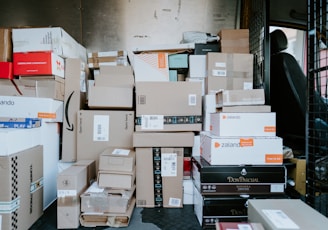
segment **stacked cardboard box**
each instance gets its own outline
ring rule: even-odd
[[[248,53],[250,52],[249,45],[249,30],[247,29],[223,29],[218,32],[218,34],[220,38],[219,42],[220,44],[220,51],[223,53]]]
[[[128,226],[131,215],[135,205],[135,190],[136,166],[135,168],[136,158],[135,153],[132,149],[116,148],[108,148],[99,155],[99,167],[97,179],[81,196],[81,212],[80,221],[83,226],[100,226],[123,227]],[[111,221],[107,221],[107,219],[111,219]]]

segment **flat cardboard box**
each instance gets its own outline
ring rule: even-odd
[[[65,78],[65,59],[51,52],[31,52],[27,53],[13,53],[13,68],[15,76],[21,76],[42,75],[53,75]]]
[[[276,112],[258,113],[233,113],[217,112],[210,114],[210,132],[214,135],[223,137],[224,136],[249,136],[247,137],[254,136],[272,136],[270,137],[276,136]]]
[[[303,201],[299,199],[252,199],[248,201],[248,222],[257,222],[261,223],[266,230],[291,229],[295,229],[306,230],[311,229],[322,230],[327,229],[328,223],[328,219],[323,215],[308,205]]]
[[[135,81],[138,82],[150,82],[148,81],[156,82],[160,81],[161,82],[168,82],[169,80],[168,53],[164,52],[159,52],[157,53],[148,53],[134,54],[133,57],[133,65],[135,77]]]
[[[113,51],[93,52],[89,52],[88,55],[88,67],[97,69],[101,67],[102,66],[121,66],[119,65],[127,66],[128,64],[127,55],[127,51],[122,50],[116,50],[118,51]]]
[[[85,63],[81,59],[75,58],[68,58],[64,61],[66,61],[65,75],[66,76],[65,83],[64,105],[63,112],[64,112],[62,133],[61,160],[64,162],[75,162],[77,159],[77,130],[78,124],[77,115],[78,111],[86,107],[86,92],[84,88],[84,85],[88,77],[89,73],[85,67]]]
[[[145,132],[134,132],[133,135],[133,147],[192,147],[194,144],[194,132],[151,132],[153,133]]]
[[[0,207],[1,211],[0,218],[0,229],[28,229],[33,223],[39,219],[43,213],[43,149],[42,145],[36,145],[36,146],[4,156],[0,156],[0,184],[1,182],[0,197],[1,203]]]
[[[99,170],[97,179],[99,187],[104,188],[116,189],[120,189],[131,190],[135,184],[136,174],[136,172],[135,167],[132,172],[126,172],[107,170]]]
[[[131,203],[131,201],[134,197],[135,191],[135,186],[130,190],[122,190],[124,189],[117,190],[100,188],[95,181],[85,192],[81,194],[81,212],[100,212],[107,213],[105,212],[116,213],[125,213],[128,209]]]
[[[112,227],[128,227],[134,210],[136,201],[135,198],[133,198],[129,207],[126,213],[93,213],[95,212],[90,213],[86,212],[87,213],[81,213],[80,218],[80,222],[82,226],[87,227],[107,226]]]
[[[134,96],[134,89],[133,85],[127,86],[95,86],[91,85],[89,88],[88,97],[88,107],[91,109],[132,109],[134,104],[133,102]]]
[[[63,102],[49,98],[22,97],[22,96],[0,96],[0,107],[2,116],[11,116],[15,115],[17,117],[27,117],[42,118],[42,122],[63,122]]]
[[[37,28],[18,28],[12,29],[13,53],[22,52],[33,52],[48,51],[53,52],[60,56],[64,58],[79,58],[86,63],[87,61],[87,55],[86,48],[80,44],[69,34],[61,27],[41,27]]]
[[[281,165],[283,162],[283,147],[282,138],[278,137],[221,137],[212,135],[208,132],[201,132],[201,156],[208,162],[212,165]]]
[[[136,197],[137,201],[136,206],[138,207],[151,208],[156,207],[175,208],[179,208],[183,207],[183,166],[184,148],[154,148],[150,147],[148,148],[136,148],[136,155],[137,159],[136,164]]]
[[[217,100],[216,98],[217,106],[219,108],[224,106],[228,106],[249,105],[263,105],[265,104],[265,100],[264,89],[251,89],[249,90],[223,90],[216,93]]]
[[[131,172],[134,170],[136,161],[135,152],[133,149],[115,148],[110,147],[106,149],[100,154],[99,159],[99,170],[110,170],[126,172]]]
[[[87,159],[96,160],[96,166],[98,171],[99,159],[99,154],[107,148],[110,147],[132,148],[132,137],[134,130],[134,111],[126,110],[128,111],[110,110],[80,110],[78,113],[77,140],[77,160],[83,160]]]
[[[56,100],[63,101],[64,100],[65,88],[65,79],[62,78],[57,76],[32,76],[30,77],[21,77],[18,79],[14,79],[14,81],[19,89],[20,93],[21,91],[22,96],[28,97],[32,97],[51,98]]]
[[[271,112],[271,106],[269,105],[244,105],[240,106],[224,106],[217,111],[224,112],[233,112],[231,113],[248,112],[254,113],[258,112],[260,113],[267,112]]]
[[[12,32],[11,28],[0,28],[0,62],[11,62],[12,60],[12,51],[13,47],[12,46]]]
[[[212,52],[208,52],[207,55],[207,70],[208,76],[220,77],[233,78],[249,78],[253,79],[253,54],[239,53],[228,53]]]
[[[80,195],[84,192],[87,187],[87,166],[80,166],[74,165],[62,171],[58,176],[57,181],[57,229],[78,228],[80,225],[79,221],[80,211]]]
[[[202,82],[136,82],[136,111],[137,123],[135,127],[136,131],[200,131],[202,127]]]

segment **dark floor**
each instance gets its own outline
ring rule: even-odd
[[[193,210],[193,205],[184,205],[184,208],[135,208],[128,227],[121,228],[127,230],[156,230],[160,229],[167,230],[177,229],[181,230],[185,229],[192,230],[200,230],[202,229],[198,222]],[[52,230],[57,229],[57,212],[56,201],[51,206],[46,209],[43,215],[29,230]],[[108,230],[117,229],[119,228],[103,227],[83,227],[81,226],[77,229],[82,230]]]

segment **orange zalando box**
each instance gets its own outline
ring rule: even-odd
[[[13,78],[13,67],[12,62],[0,62],[0,78],[7,79],[8,79],[12,80]]]
[[[29,52],[25,53],[13,53],[13,68],[15,76],[48,75],[53,75],[58,76],[64,78],[65,74],[64,73],[65,66],[63,58],[59,56],[52,52]]]

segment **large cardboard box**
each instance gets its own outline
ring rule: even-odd
[[[135,81],[138,82],[142,82],[147,81],[156,82],[158,81],[163,82],[168,82],[169,80],[168,53],[164,52],[158,52],[156,53],[148,53],[134,54],[133,57],[133,65],[135,77]]]
[[[248,221],[253,222],[257,222],[261,223],[266,230],[291,229],[295,229],[306,230],[311,229],[322,230],[327,229],[328,223],[328,219],[323,215],[308,205],[303,201],[299,199],[253,199],[248,201]]]
[[[133,149],[113,148],[112,149],[111,147],[106,149],[100,154],[99,159],[99,170],[111,170],[125,172],[131,172],[134,170],[136,161],[135,152]]]
[[[0,96],[0,112],[2,116],[13,117],[11,116],[19,117],[42,118],[43,122],[63,122],[63,102],[49,98],[24,97],[20,96]]]
[[[51,98],[56,100],[63,101],[64,100],[65,88],[65,79],[62,78],[57,76],[35,76],[37,77],[31,76],[32,77],[27,76],[29,77],[21,77],[18,79],[14,79],[14,81],[18,88],[21,93],[22,96],[27,97],[32,97]]]
[[[101,212],[106,213],[106,212],[115,213],[125,213],[128,209],[131,203],[131,201],[134,197],[135,191],[135,186],[130,190],[119,189],[114,189],[100,188],[95,181],[85,192],[81,194],[81,212],[93,212],[93,213],[97,212]]]
[[[80,110],[78,113],[77,142],[77,160],[89,159],[96,160],[97,169],[98,169],[99,157],[100,153],[109,147],[132,148],[132,137],[134,130],[134,111],[126,110],[128,111],[110,110]]]
[[[230,113],[219,112],[215,113],[211,113],[210,118],[210,131],[213,135],[222,136],[264,136],[276,136],[276,115],[274,112],[268,113]]]
[[[11,28],[0,28],[0,62],[11,62],[12,60],[12,32]]]
[[[87,187],[87,166],[80,166],[74,165],[62,171],[58,176],[57,181],[57,228],[59,229],[78,228],[80,224],[79,222],[80,212],[80,195],[84,192]]]
[[[223,53],[248,53],[250,52],[249,45],[249,30],[247,29],[221,29],[218,34],[220,38],[219,42],[220,44],[220,51]]]
[[[30,52],[26,53],[13,53],[13,68],[15,76],[21,76],[42,75],[55,75],[60,77],[65,78],[65,62],[63,58],[51,52]]]
[[[201,132],[201,156],[212,165],[265,165],[276,164],[281,165],[283,162],[283,147],[282,138],[278,137],[221,137],[212,135],[208,132]]]
[[[135,127],[136,131],[200,131],[202,127],[202,82],[184,82],[136,82],[136,116],[137,122]]]
[[[0,194],[0,230],[9,230],[13,229],[24,230],[29,228],[43,213],[43,148],[41,144],[21,151],[8,154],[0,151],[0,181],[1,185]]]
[[[85,227],[93,227],[102,226],[117,227],[115,228],[122,227],[128,227],[133,213],[136,201],[135,198],[133,198],[130,205],[128,209],[125,213],[116,213],[90,212],[81,213],[80,220],[81,225]]]
[[[40,52],[49,51],[55,53],[60,56],[66,58],[79,58],[86,63],[87,61],[87,55],[86,48],[80,44],[69,34],[62,28],[58,27],[41,27],[37,28],[18,28],[12,29],[13,53],[22,52]]]
[[[86,67],[84,62],[80,59],[76,58],[68,58],[64,61],[66,61],[65,75],[66,75],[65,83],[64,110],[63,124],[62,137],[62,147],[61,151],[62,153],[61,160],[64,162],[73,162],[77,160],[77,130],[78,124],[77,115],[78,111],[86,107],[86,93],[85,84],[87,77],[89,73]]]

